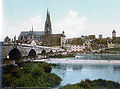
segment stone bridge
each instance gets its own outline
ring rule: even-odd
[[[10,58],[11,59],[15,59],[26,56],[33,56],[34,57],[38,55],[39,54],[46,53],[50,53],[51,52],[55,53],[61,51],[59,52],[63,51],[63,49],[50,47],[40,46],[35,45],[21,44],[15,44],[11,43],[13,44],[7,43],[2,43],[2,59]]]

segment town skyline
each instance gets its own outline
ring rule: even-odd
[[[103,37],[111,37],[111,33],[114,28],[118,34],[115,35],[120,36],[119,25],[119,18],[120,13],[118,11],[120,4],[119,6],[118,0],[114,1],[113,0],[109,1],[108,0],[104,1],[105,0],[99,1],[94,0],[90,2],[89,0],[84,1],[82,0],[77,1],[79,0],[74,1],[72,0],[68,2],[66,1],[65,0],[63,5],[63,1],[58,1],[52,0],[55,2],[46,3],[49,1],[45,0],[46,1],[39,0],[33,1],[35,0],[31,0],[28,2],[23,0],[19,1],[14,1],[16,0],[11,1],[5,0],[3,2],[3,24],[2,37],[2,41],[6,36],[10,36],[8,37],[13,38],[15,34],[18,37],[21,31],[30,31],[32,26],[34,27],[34,31],[43,31],[44,29],[46,14],[47,7],[49,9],[51,18],[52,27],[53,33],[62,33],[64,30],[67,37],[67,38],[78,37],[82,36],[83,35],[95,35],[98,37],[100,33],[101,35],[102,33]]]

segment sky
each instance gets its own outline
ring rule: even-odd
[[[12,38],[16,35],[18,37],[21,31],[30,31],[33,25],[34,31],[44,31],[44,27],[46,16],[47,8],[50,12],[52,27],[52,29],[53,33],[57,34],[58,33],[62,33],[62,31],[64,31],[67,38],[78,37],[79,37],[82,35],[96,35],[97,38],[99,34],[102,34],[104,38],[105,37],[111,37],[112,30],[115,29],[118,37],[119,35],[120,37],[120,10],[120,0],[3,0],[2,4],[3,20],[3,25],[1,39],[6,38],[4,37],[8,36],[11,38]]]
[[[2,37],[2,18],[3,20],[2,15],[2,1],[0,0],[0,42],[2,39],[1,40]]]

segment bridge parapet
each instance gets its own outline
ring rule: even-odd
[[[5,58],[9,57],[9,53],[14,49],[16,49],[14,48],[18,49],[21,54],[22,58],[24,56],[28,56],[30,51],[33,50],[36,52],[36,55],[41,54],[41,53],[44,49],[46,52],[47,53],[52,51],[53,53],[61,51],[65,51],[63,49],[51,47],[49,47],[34,45],[35,46],[28,44],[19,44],[7,43],[3,43],[2,46],[2,59],[7,59]],[[18,54],[13,54],[16,55]]]

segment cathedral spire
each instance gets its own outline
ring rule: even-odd
[[[47,10],[46,20],[49,22],[50,22],[50,13],[48,9]]]
[[[32,27],[32,33],[33,31],[33,25]]]
[[[47,15],[49,15],[49,12],[47,8]]]
[[[45,24],[45,35],[52,34],[52,31],[50,18],[50,14],[47,8],[47,12]]]

